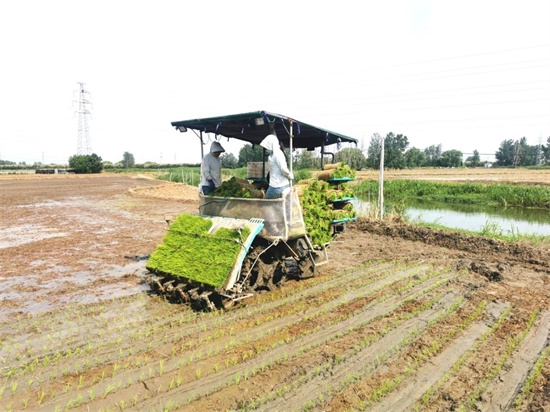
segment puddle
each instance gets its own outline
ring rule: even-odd
[[[41,312],[70,303],[88,303],[146,292],[151,289],[143,281],[147,272],[145,268],[146,261],[142,260],[122,266],[115,265],[95,271],[81,271],[69,273],[65,267],[60,271],[56,269],[51,269],[39,274],[29,274],[0,280],[0,320],[5,319],[8,315],[19,312],[28,313],[36,313]],[[9,306],[13,303],[13,307]]]
[[[16,226],[0,229],[0,249],[18,246],[50,238],[61,237],[67,236],[67,233],[61,232],[54,228],[49,228],[39,225],[26,224],[24,225]]]

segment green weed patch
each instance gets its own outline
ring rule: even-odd
[[[251,231],[246,227],[240,232],[236,230],[222,228],[211,234],[207,233],[213,223],[210,219],[192,215],[184,214],[177,217],[170,226],[162,244],[158,246],[146,264],[147,269],[158,274],[169,274],[196,282],[203,283],[215,287],[221,287],[225,282],[234,264],[243,242]]]
[[[533,185],[529,186],[502,184],[462,183],[445,183],[409,180],[386,180],[384,184],[384,192],[387,197],[396,200],[405,200],[409,198],[429,200],[451,203],[491,205],[496,206],[550,208],[550,187]],[[378,181],[364,181],[356,189],[358,193],[378,193]]]

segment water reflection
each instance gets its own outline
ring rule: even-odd
[[[448,227],[474,231],[480,231],[489,222],[497,224],[504,234],[517,234],[550,235],[550,211],[542,209],[510,208],[482,206],[478,205],[450,204],[438,202],[415,200],[410,200],[404,206],[404,213],[409,220],[440,224]],[[359,214],[365,216],[373,207],[369,199],[360,199],[355,204]],[[392,206],[390,201],[386,201],[385,209],[390,210]]]

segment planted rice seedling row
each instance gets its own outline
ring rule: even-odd
[[[227,405],[227,399],[235,399],[232,409],[309,409],[324,408],[338,403],[338,399],[351,388],[360,387],[391,365],[408,366],[400,361],[406,354],[417,353],[440,323],[453,324],[475,310],[471,303],[476,300],[476,289],[467,288],[461,273],[415,265],[377,263],[337,276],[316,278],[296,284],[290,283],[275,293],[275,300],[266,293],[231,311],[219,311],[212,314],[191,314],[160,300],[155,303],[155,315],[142,316],[148,326],[129,319],[119,319],[115,327],[100,319],[93,323],[82,321],[80,332],[88,333],[94,325],[103,332],[94,336],[92,346],[82,346],[69,335],[62,343],[66,349],[57,360],[43,356],[35,346],[28,345],[33,351],[32,363],[43,362],[32,371],[29,366],[22,375],[12,374],[0,400],[0,408],[12,405],[12,410],[27,409],[57,410],[74,409],[107,410],[111,409],[172,410],[177,406],[186,410],[217,410],[220,404]],[[428,346],[435,357],[445,342]],[[261,388],[272,387],[274,378],[281,383],[262,396]],[[410,375],[418,374],[423,364],[419,366],[408,365]],[[77,317],[69,333],[78,336],[79,326]],[[383,380],[387,394],[394,392],[390,384]],[[51,345],[42,350],[44,354],[51,350]]]
[[[448,361],[451,357],[451,353],[465,349],[471,339],[481,335],[488,327],[480,320],[484,314],[488,302],[482,301],[477,303],[470,302],[440,322],[431,322],[426,332],[395,360],[385,365],[384,369],[352,387],[355,390],[360,390],[362,395],[356,402],[356,408],[363,410],[368,407],[380,411],[390,409],[407,409],[399,402],[410,402],[416,395],[412,394],[419,389],[409,378],[414,375],[415,379],[420,375],[434,377],[433,372],[425,372],[424,369],[432,367],[428,360],[433,359],[444,351],[450,352],[444,358]],[[448,323],[453,325],[450,330],[444,325]],[[499,310],[503,311],[505,307],[499,306]],[[400,388],[397,393],[396,388]]]
[[[494,334],[496,330],[500,328],[512,310],[511,305],[501,313],[501,314],[497,320],[490,329],[485,332],[478,341],[457,360],[449,371],[425,392],[419,400],[414,405],[415,411],[427,405],[429,401],[434,399],[437,392],[441,386],[451,379],[466,362],[473,357],[475,352],[479,350],[484,343],[488,341],[489,337]]]
[[[361,376],[370,365],[369,357],[377,360],[373,367],[380,365],[379,360],[390,356],[382,348],[394,348],[399,342],[406,343],[405,339],[400,337],[392,340],[385,338],[393,331],[413,330],[412,334],[418,334],[422,326],[426,324],[422,317],[423,312],[427,312],[440,301],[443,295],[437,295],[432,298],[428,298],[423,302],[412,299],[405,301],[386,314],[351,329],[339,338],[327,343],[321,347],[323,351],[338,351],[339,355],[334,357],[321,365],[313,361],[309,370],[305,367],[305,372],[296,377],[291,372],[287,381],[283,381],[286,391],[277,390],[277,398],[285,397],[273,403],[264,404],[266,399],[264,395],[249,402],[248,407],[253,408],[262,405],[262,409],[269,410],[287,410],[292,403],[302,402],[314,394],[322,393],[324,397],[330,397],[330,392],[347,385]],[[416,321],[420,329],[415,328],[412,324],[403,327],[407,320],[419,317]],[[445,304],[443,304],[431,311],[438,313],[445,309]],[[408,303],[414,301],[419,305],[408,309]],[[377,342],[380,350],[373,348]],[[314,406],[307,400],[308,405]],[[290,389],[292,393],[287,395]]]
[[[237,363],[237,361],[239,362],[242,360],[235,358],[233,358],[231,364],[231,366]],[[280,344],[288,343],[289,342],[288,339],[284,339],[280,341]],[[271,346],[272,348],[276,346],[272,344]],[[265,348],[267,349],[270,347],[268,346]],[[249,356],[251,357],[254,355],[252,354]],[[192,380],[192,377],[188,378],[191,380]],[[221,361],[220,364],[223,364]],[[258,350],[257,352],[259,352]]]
[[[99,357],[95,356],[93,360],[94,363],[96,367],[101,365],[103,363],[100,359]],[[90,360],[86,361],[83,361],[82,364],[85,365],[87,364],[89,370]],[[107,359],[107,361],[111,361],[110,355]],[[79,372],[77,368],[74,372],[75,374],[78,372]],[[66,375],[66,371],[64,369],[63,374],[64,375]],[[118,339],[117,341],[117,345],[118,345],[120,341]],[[120,348],[119,350],[119,354],[122,353]],[[59,354],[57,354],[57,358],[59,358]]]
[[[348,314],[344,316],[339,315],[334,309],[328,312],[332,317],[331,319],[325,319],[321,322],[312,319],[311,322],[315,325],[322,323],[323,326],[315,326],[312,330],[303,325],[297,330],[300,334],[300,336],[289,342],[285,337],[286,332],[281,331],[280,336],[280,340],[271,344],[270,350],[263,352],[249,361],[235,365],[240,374],[248,370],[252,372],[256,366],[265,368],[277,364],[279,359],[286,358],[293,359],[308,351],[333,339],[341,337],[351,327],[365,321],[365,314],[361,311],[350,310],[349,306],[354,302],[341,306],[341,309]],[[229,371],[225,370],[216,377],[211,378],[219,384],[216,386],[221,388],[228,379],[236,373],[235,368],[231,368]],[[191,387],[185,385],[176,393],[187,392],[200,393],[202,397],[207,388],[200,386],[191,381]],[[387,311],[391,310],[391,303],[388,303],[381,311]],[[365,302],[366,307],[370,308],[377,305],[370,302]],[[146,402],[143,407],[147,409],[150,405]],[[400,296],[399,300],[405,299],[405,296]],[[161,400],[166,400],[162,395]]]

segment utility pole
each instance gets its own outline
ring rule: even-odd
[[[383,219],[384,207],[384,188],[383,190],[384,182],[384,151],[385,141],[384,137],[380,137],[381,150],[380,157],[380,163],[379,182],[378,205],[380,215],[380,219]]]
[[[88,107],[91,103],[89,99],[89,92],[84,89],[84,84],[86,83],[78,82],[79,86],[79,90],[77,91],[79,95],[78,102],[78,109],[76,113],[78,113],[78,130],[77,151],[77,155],[90,155],[92,151],[91,146],[91,142],[89,128],[88,117],[92,115]]]

